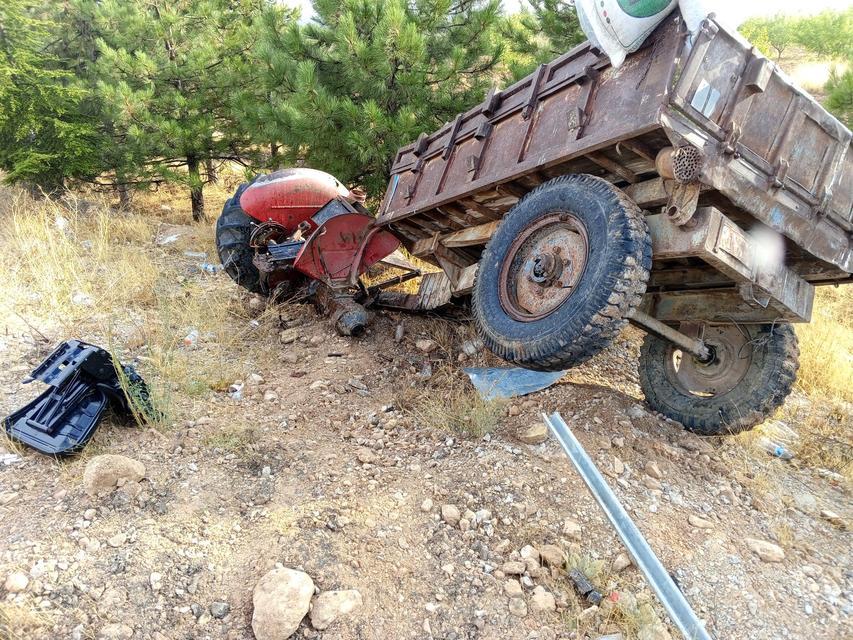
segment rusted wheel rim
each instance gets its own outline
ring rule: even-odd
[[[582,277],[588,261],[589,251],[588,238],[585,226],[573,213],[565,211],[556,211],[536,221],[527,227],[511,245],[501,267],[500,282],[500,302],[505,312],[517,321],[533,322],[551,315],[571,297]]]
[[[673,346],[668,350],[667,361],[667,372],[671,381],[688,393],[700,397],[712,397],[727,393],[736,387],[746,376],[752,362],[753,351],[749,336],[745,331],[734,325],[705,327],[704,342],[712,350],[712,359],[705,363]]]

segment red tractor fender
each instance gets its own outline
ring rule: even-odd
[[[339,198],[352,202],[358,199],[352,192],[333,176],[322,171],[306,168],[288,168],[257,177],[241,194],[239,205],[251,217],[261,222],[275,222],[283,227],[287,235],[292,235],[305,220],[309,225],[309,232],[315,230],[317,225],[311,220],[312,216],[331,200]]]
[[[357,283],[358,277],[371,266],[389,255],[400,246],[400,242],[396,236],[375,224],[375,219],[370,216],[359,213],[345,213],[331,218],[319,226],[309,237],[295,259],[294,266],[297,270],[314,279],[330,284],[346,284],[353,286]]]

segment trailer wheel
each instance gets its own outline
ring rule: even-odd
[[[244,212],[240,206],[240,196],[249,183],[243,183],[237,190],[234,196],[227,201],[220,216],[217,221],[215,235],[217,251],[224,269],[236,283],[253,293],[265,293],[261,280],[260,273],[253,261],[254,252],[249,243],[254,224],[253,219]]]
[[[567,175],[548,181],[524,196],[507,214],[482,254],[472,297],[475,324],[486,346],[500,357],[524,368],[555,371],[581,364],[605,348],[624,326],[631,311],[639,304],[644,293],[651,263],[651,247],[648,229],[641,210],[622,191],[602,179],[587,175]]]
[[[669,343],[649,334],[643,343],[639,363],[640,386],[651,408],[683,424],[686,429],[705,436],[732,434],[747,430],[762,422],[780,406],[791,391],[796,378],[799,352],[796,334],[790,324],[740,326],[731,324],[705,327],[704,342],[712,350],[711,362],[703,363]]]

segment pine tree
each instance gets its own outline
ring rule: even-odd
[[[0,166],[6,173],[6,181],[27,183],[36,191],[53,192],[63,187],[67,178],[91,178],[102,170],[102,161],[98,149],[101,143],[96,121],[80,107],[88,95],[86,88],[79,83],[73,74],[62,68],[61,61],[48,50],[55,26],[42,13],[41,5],[27,0],[4,0],[0,5]]]
[[[280,14],[266,15],[255,54],[264,62],[263,89],[268,103],[246,116],[249,126],[257,125],[258,140],[277,148],[277,162],[309,165],[332,173],[345,182],[362,184],[373,197],[382,193],[397,149],[425,131],[431,131],[481,100],[488,87],[499,80],[498,70],[503,48],[495,33],[501,17],[499,2],[474,0],[315,0],[315,16],[308,24],[282,23]]]
[[[514,78],[519,78],[528,74],[539,64],[549,62],[587,39],[581,28],[574,5],[564,0],[528,0],[529,8],[506,18],[502,28],[502,34],[510,50],[508,64]]]
[[[96,35],[94,62],[85,64],[87,76],[96,84],[104,127],[120,151],[112,156],[117,182],[140,184],[170,180],[189,186],[194,220],[205,219],[203,187],[211,178],[204,169],[210,163],[226,160],[242,161],[251,147],[248,138],[234,118],[234,97],[253,79],[246,71],[253,67],[247,56],[253,42],[252,19],[267,3],[262,0],[74,0],[72,10],[79,24],[92,29]]]

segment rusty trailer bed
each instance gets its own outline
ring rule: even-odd
[[[595,174],[622,188],[649,216],[655,252],[647,308],[657,317],[673,319],[681,312],[693,317],[691,297],[709,289],[734,297],[725,312],[743,308],[740,318],[807,320],[811,310],[812,284],[850,281],[853,265],[853,155],[850,131],[784,76],[775,65],[710,19],[691,37],[677,15],[664,22],[642,48],[617,69],[592,45],[584,43],[502,91],[491,90],[484,102],[398,151],[377,224],[393,229],[412,254],[442,267],[456,295],[470,292],[481,251],[503,217],[524,194],[553,177],[570,173]],[[691,145],[703,156],[695,207],[700,228],[688,238],[666,230],[659,218],[673,199],[674,181],[662,178],[654,162],[661,149]],[[785,267],[770,276],[783,303],[759,315],[741,285],[753,283],[764,292],[768,286],[743,256],[751,249],[747,231],[758,221],[785,236]]]

